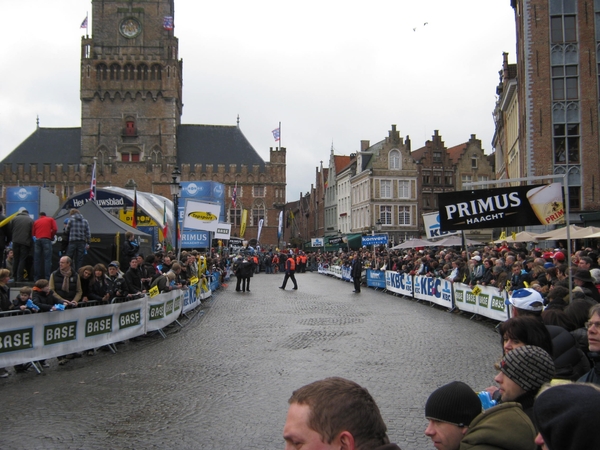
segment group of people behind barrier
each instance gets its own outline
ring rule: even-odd
[[[469,307],[467,300],[478,306],[494,303],[499,314],[491,317],[501,322],[498,328],[502,356],[497,366],[496,386],[472,388],[460,381],[452,381],[436,389],[427,400],[424,414],[429,423],[424,432],[438,449],[454,450],[475,448],[550,449],[600,448],[600,438],[595,430],[600,414],[596,404],[600,399],[600,276],[598,249],[589,247],[576,250],[569,259],[565,249],[557,248],[547,251],[516,246],[512,248],[503,243],[499,246],[485,246],[467,253],[445,248],[430,250],[384,251],[375,255],[369,250],[337,254],[329,253],[320,256],[320,272],[348,281],[352,280],[353,261],[362,260],[367,268],[366,285],[409,297],[426,300],[451,308],[479,313]],[[436,302],[437,289],[452,292],[452,302]],[[493,302],[494,297],[502,300]]]

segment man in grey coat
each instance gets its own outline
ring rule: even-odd
[[[16,282],[25,281],[24,274],[26,267],[26,263],[27,257],[31,254],[31,250],[33,246],[32,233],[34,221],[30,216],[28,211],[25,209],[18,213],[11,222],[14,263],[15,270],[13,276]],[[33,275],[29,269],[27,276],[28,280],[33,280]]]

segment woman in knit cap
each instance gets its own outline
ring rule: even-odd
[[[553,387],[543,391],[537,398],[533,409],[535,422],[539,432],[534,442],[544,450],[565,450],[600,449],[600,433],[598,433],[598,425],[600,421],[600,392],[596,386],[585,384],[567,384]]]

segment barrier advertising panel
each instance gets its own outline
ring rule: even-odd
[[[386,283],[386,289],[392,292],[411,297],[413,296],[413,283],[412,276],[407,274],[394,272],[395,271],[385,271]]]
[[[499,291],[497,288],[489,286],[481,286],[477,285],[472,288],[465,284],[461,283],[453,283],[455,306],[463,311],[472,312],[499,321],[504,321],[508,319],[508,311],[505,302],[507,298],[507,294],[505,290]]]
[[[366,272],[367,274],[367,286],[371,286],[377,288],[385,289],[386,287],[385,271],[368,269]]]
[[[445,279],[421,276],[414,276],[414,297],[418,299],[425,300],[452,309],[453,305],[452,298],[452,283]]]

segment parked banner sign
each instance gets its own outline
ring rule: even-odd
[[[516,186],[514,187],[445,193],[438,194],[440,210],[440,231],[496,228],[535,225],[555,225],[564,223],[565,215],[563,191],[560,182],[546,185]]]
[[[439,212],[434,212],[421,215],[423,219],[425,230],[427,235],[427,239],[434,239],[451,235],[458,234],[458,231],[455,230],[451,231],[440,231],[440,216]]]

